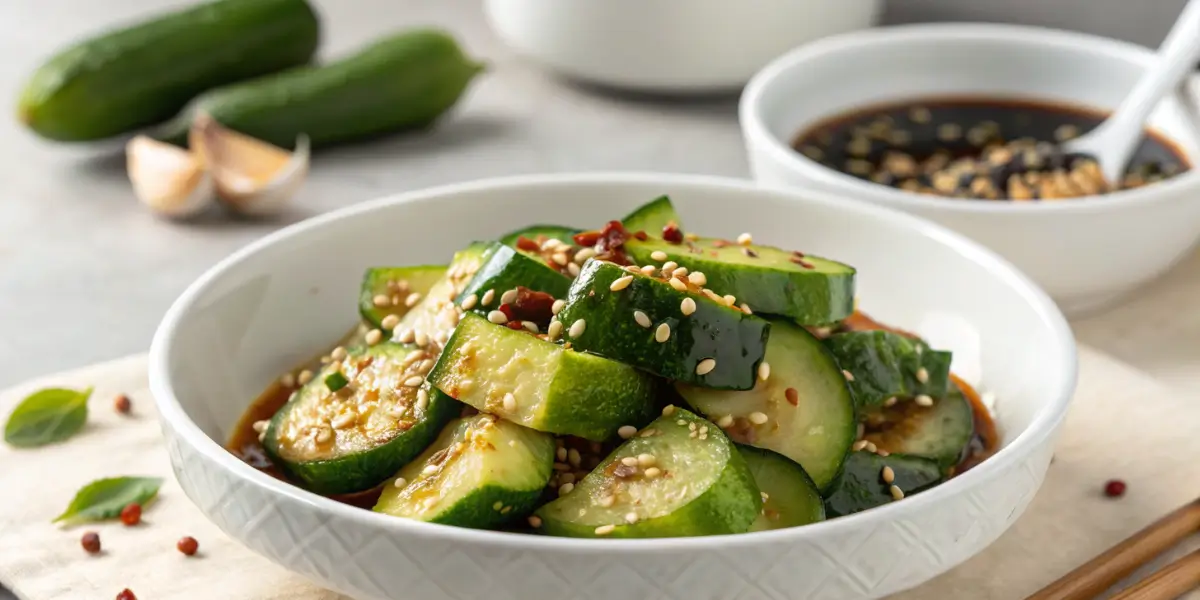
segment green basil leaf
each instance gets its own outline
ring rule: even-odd
[[[18,405],[10,416],[5,428],[4,436],[7,443],[16,447],[35,447],[63,441],[77,433],[83,426],[87,418],[87,401],[93,391],[90,387],[82,391],[59,388],[44,389],[27,397]]]
[[[155,477],[118,477],[96,480],[80,489],[65,511],[53,521],[69,524],[117,518],[125,506],[131,503],[144,505],[156,497],[163,479]]]

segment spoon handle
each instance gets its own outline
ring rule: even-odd
[[[1111,181],[1119,181],[1127,164],[1142,136],[1143,124],[1160,99],[1177,88],[1183,77],[1195,68],[1197,57],[1200,53],[1200,0],[1189,0],[1170,31],[1160,46],[1155,66],[1143,76],[1114,112],[1096,133],[1111,144],[1111,162],[1105,161],[1105,176]]]

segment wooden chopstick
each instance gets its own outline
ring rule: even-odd
[[[1139,583],[1114,596],[1109,600],[1174,600],[1187,592],[1200,586],[1200,549],[1170,564]]]
[[[1166,550],[1200,529],[1200,499],[1197,499],[1168,514],[1031,596],[1026,600],[1091,600],[1118,581]]]

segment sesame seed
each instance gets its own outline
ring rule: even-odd
[[[516,401],[514,396],[510,393],[506,393],[503,398],[502,405],[505,411],[511,412],[515,411],[516,407]]]
[[[716,422],[717,426],[723,429],[727,428],[733,425],[734,421],[734,417],[728,414],[719,418]]]
[[[418,292],[413,292],[407,296],[404,302],[406,307],[411,307],[421,300],[422,294]]]
[[[304,385],[310,382],[313,377],[313,373],[309,370],[302,370],[299,374],[297,378],[297,383],[300,385]]]
[[[614,280],[609,286],[611,291],[620,291],[628,287],[633,282],[633,275],[627,275]]]
[[[657,467],[648,467],[643,473],[644,477],[648,479],[654,479],[660,476],[662,473],[661,469]]]
[[[574,255],[573,259],[575,263],[581,264],[585,262],[596,255],[596,251],[590,247],[586,247],[581,249]]]
[[[500,304],[509,304],[514,303],[516,299],[518,294],[517,290],[515,288],[505,291],[501,296]]]
[[[891,485],[889,490],[894,500],[900,500],[904,498],[904,493],[899,487],[895,485]]]
[[[922,367],[917,370],[915,375],[918,382],[923,383],[927,383],[929,380],[929,374],[927,368]]]
[[[565,253],[559,252],[552,255],[552,261],[561,266],[566,266],[569,262],[568,258]]]
[[[535,322],[529,321],[522,321],[521,324],[523,328],[530,332],[535,334],[539,333],[538,327]]]
[[[414,341],[415,335],[413,330],[405,330],[398,335],[396,340],[403,344],[411,343]]]
[[[636,464],[641,467],[645,468],[653,466],[656,464],[656,457],[650,454],[646,453],[641,453],[636,458]]]
[[[464,298],[460,305],[463,310],[470,310],[475,307],[478,302],[478,296],[475,294],[471,294]]]
[[[257,433],[261,433],[267,429],[269,425],[269,420],[260,420],[254,422],[252,426],[253,430]]]
[[[674,278],[669,279],[669,283],[671,287],[678,291],[683,292],[687,292],[687,285],[681,280]]]
[[[625,521],[630,524],[635,524],[639,519],[638,515],[634,512],[630,512],[625,515]]]
[[[563,244],[561,241],[556,238],[551,238],[544,241],[541,245],[539,250],[550,250],[554,248]]]
[[[701,272],[694,272],[688,275],[688,281],[694,285],[701,286],[706,285],[707,281],[705,274]]]
[[[415,362],[425,357],[425,350],[418,349],[410,352],[406,355],[402,362],[406,366],[410,365]]]
[[[552,341],[557,339],[561,336],[563,325],[560,321],[552,320],[547,329],[547,336]]]
[[[568,331],[569,336],[573,338],[579,338],[585,331],[586,327],[586,323],[584,319],[580,319],[573,322]]]
[[[640,267],[636,265],[629,265],[622,267],[624,271],[635,274],[640,274]]]
[[[331,352],[330,356],[332,360],[339,361],[344,360],[347,356],[347,352],[344,347],[338,346]]]
[[[614,525],[609,524],[598,527],[594,530],[595,535],[607,535],[612,533],[615,529]]]
[[[892,484],[894,482],[895,476],[894,470],[889,466],[884,466],[881,472],[881,477],[884,482],[888,484]]]
[[[396,294],[391,297],[390,301],[392,305],[396,306],[400,306],[403,302],[403,298],[400,294]]]
[[[406,387],[419,387],[424,380],[421,376],[411,376],[404,381],[403,384]]]
[[[641,269],[641,274],[648,276],[652,276],[655,272],[656,268],[652,265],[644,265]]]
[[[898,403],[898,398],[893,396],[886,399],[883,403],[883,407],[887,408],[891,407]]]
[[[390,314],[381,319],[380,325],[382,329],[391,330],[398,326],[400,319],[399,315]]]
[[[492,303],[495,295],[494,289],[488,289],[483,295],[480,301],[482,306],[485,307]]]
[[[696,303],[692,297],[686,297],[681,302],[680,308],[683,315],[688,316],[692,315],[696,311],[697,307]]]
[[[678,264],[673,261],[666,261],[662,266],[663,275],[667,276],[677,268],[678,268]]]
[[[416,409],[420,410],[424,410],[428,405],[428,392],[424,389],[419,389],[417,395]]]
[[[391,300],[389,296],[380,294],[373,297],[372,302],[374,306],[379,308],[383,308],[387,307],[391,305]]]
[[[695,373],[698,375],[706,375],[715,369],[716,365],[715,359],[707,358],[700,361],[695,368]]]
[[[567,265],[567,270],[571,277],[578,277],[581,272],[579,265],[573,262]]]
[[[708,433],[709,429],[707,426],[701,426],[698,431],[701,435],[705,435]]]
[[[633,314],[635,322],[640,326],[644,328],[649,328],[652,324],[651,320],[645,313],[641,311],[635,310]]]
[[[736,302],[736,297],[732,295],[726,295],[721,298],[727,306],[733,306]]]
[[[849,371],[847,370],[842,370],[842,373],[846,381],[851,382],[853,382],[855,379],[854,375]]]
[[[690,271],[685,267],[679,267],[673,271],[672,276],[678,278],[682,279],[687,277]]]
[[[620,460],[623,465],[628,466],[635,467],[638,465],[638,461],[637,457],[625,457]]]
[[[331,424],[334,429],[344,429],[349,427],[357,421],[357,416],[355,413],[347,412],[342,413],[332,420]]]
[[[540,528],[542,524],[542,520],[535,515],[530,515],[527,520],[530,526],[534,528]]]
[[[575,487],[573,483],[565,483],[559,487],[558,492],[558,496],[563,496],[570,493]]]
[[[367,333],[364,338],[367,344],[373,346],[378,344],[382,341],[383,337],[383,332],[379,329],[373,329]]]
[[[660,250],[656,250],[651,253],[651,259],[658,261],[666,261],[668,257],[666,253]]]
[[[623,439],[628,439],[634,436],[637,432],[636,427],[626,425],[620,427],[617,432],[619,436]]]
[[[281,386],[289,388],[294,387],[295,383],[295,376],[291,373],[287,373],[280,377],[279,382]]]
[[[504,324],[508,322],[508,317],[501,311],[497,310],[493,310],[488,313],[487,317],[490,322],[496,324]]]
[[[934,400],[931,396],[923,394],[915,397],[914,401],[918,406],[925,407],[929,407],[933,406]]]
[[[882,449],[878,449],[880,450],[877,450],[876,454],[881,457],[886,457],[890,455],[890,452],[887,451]]]
[[[741,311],[746,314],[749,315],[753,315],[753,311],[751,309],[749,305],[744,302],[740,305],[740,307]]]
[[[492,505],[493,510],[498,511],[502,509],[504,505],[502,501],[497,501]]]
[[[852,445],[851,449],[854,451],[859,451],[864,450],[866,446],[869,442],[866,440],[858,440]]]
[[[870,452],[875,453],[878,449],[876,445],[872,441],[867,441],[865,445],[865,449]]]
[[[681,418],[676,421],[676,425],[684,426],[688,425],[688,422],[684,419]]]
[[[673,405],[668,405],[663,408],[662,413],[663,416],[670,416],[674,414],[676,407],[672,404]]]
[[[406,486],[408,482],[404,477],[397,477],[392,483],[393,486],[397,488],[402,488]]]
[[[551,309],[553,315],[556,315],[565,307],[566,301],[562,299],[556,299],[553,303]]]
[[[655,340],[660,343],[666,342],[670,337],[671,333],[670,326],[664,322],[657,327],[655,331]]]
[[[737,243],[740,245],[747,246],[753,243],[753,236],[749,233],[741,233],[737,238]]]
[[[430,464],[425,466],[422,470],[421,474],[424,476],[429,476],[435,474],[439,471],[439,465]]]
[[[757,411],[748,414],[748,418],[753,424],[760,425],[765,424],[768,420],[768,416],[764,413]]]

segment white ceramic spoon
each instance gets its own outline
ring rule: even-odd
[[[1192,72],[1200,55],[1200,0],[1189,0],[1160,47],[1156,64],[1146,72],[1114,112],[1100,125],[1087,134],[1063,144],[1063,150],[1070,153],[1085,153],[1097,158],[1106,181],[1119,182],[1124,175],[1128,162],[1143,137],[1144,122],[1162,97],[1175,91],[1185,77]]]

